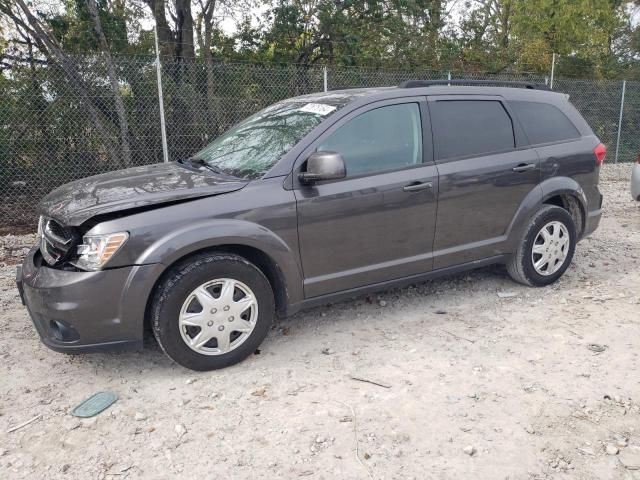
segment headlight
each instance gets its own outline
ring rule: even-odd
[[[74,263],[78,268],[86,270],[98,270],[107,263],[124,244],[127,240],[129,236],[127,232],[122,232],[113,234],[97,235],[85,235],[83,238],[83,244],[77,246],[78,259]]]

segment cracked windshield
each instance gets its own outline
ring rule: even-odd
[[[275,163],[319,123],[337,110],[339,106],[322,103],[289,101],[275,104],[246,119],[228,131],[192,157],[190,161],[199,161],[211,168],[233,176],[253,179],[258,178],[268,171]]]

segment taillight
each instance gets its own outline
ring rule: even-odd
[[[596,159],[596,165],[601,167],[605,159],[606,153],[606,148],[604,144],[600,143],[595,147],[594,152]]]

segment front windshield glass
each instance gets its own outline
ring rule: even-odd
[[[333,105],[297,99],[278,103],[264,109],[241,122],[216,139],[190,159],[202,162],[212,168],[234,176],[252,179],[258,178],[268,171],[276,162],[318,124],[338,109],[340,105]]]

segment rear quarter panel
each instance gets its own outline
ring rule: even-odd
[[[573,141],[536,147],[541,163],[541,179],[543,190],[543,200],[559,193],[571,193],[567,190],[572,188],[573,181],[577,184],[583,195],[579,195],[584,202],[583,207],[586,213],[601,209],[601,198],[598,186],[600,169],[597,165],[593,151],[600,141],[596,137],[591,135]],[[549,181],[553,179],[561,179],[559,180]]]

